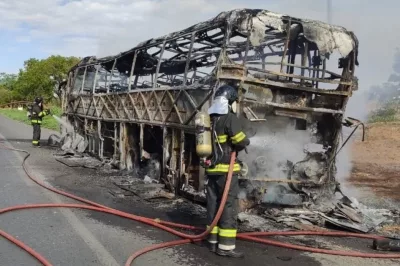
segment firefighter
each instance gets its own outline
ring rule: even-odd
[[[30,115],[31,123],[33,127],[33,137],[32,142],[33,146],[40,147],[41,128],[42,120],[43,117],[50,114],[50,110],[44,110],[43,107],[43,98],[41,97],[36,97],[30,111]]]
[[[212,122],[212,133],[217,144],[213,146],[213,155],[214,161],[210,167],[206,167],[207,183],[206,191],[207,193],[207,215],[208,225],[211,224],[219,207],[225,185],[232,151],[240,152],[251,143],[243,131],[241,123],[236,114],[236,104],[238,100],[238,92],[234,87],[227,85],[223,85],[216,91],[213,102],[208,111]],[[211,230],[211,232],[207,239],[210,250],[221,256],[236,258],[244,257],[243,253],[236,250],[237,219],[238,211],[238,196],[239,190],[238,175],[241,169],[240,163],[237,160],[234,165],[234,171],[231,185],[224,210],[217,226]]]

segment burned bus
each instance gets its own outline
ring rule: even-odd
[[[142,42],[132,49],[113,56],[98,58],[94,56],[85,57],[71,69],[63,93],[63,112],[76,131],[85,139],[87,152],[99,158],[112,160],[120,169],[137,169],[144,158],[156,158],[161,168],[157,176],[173,193],[189,196],[203,191],[205,182],[204,169],[199,166],[199,159],[196,153],[194,118],[198,112],[206,112],[211,103],[214,91],[223,84],[230,84],[241,89],[237,113],[244,123],[246,132],[250,137],[251,145],[247,154],[241,154],[240,158],[245,166],[241,175],[243,189],[248,193],[249,186],[261,193],[264,200],[269,201],[267,192],[270,186],[285,194],[317,198],[323,195],[332,195],[337,188],[336,175],[336,157],[339,146],[346,105],[353,91],[357,89],[357,79],[354,75],[358,52],[358,40],[354,34],[344,28],[317,21],[297,18],[264,10],[242,9],[222,13],[212,19],[164,36]]]

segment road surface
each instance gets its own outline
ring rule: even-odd
[[[141,224],[105,214],[93,213],[81,210],[56,209],[36,210],[27,210],[0,215],[0,228],[27,244],[43,255],[55,265],[93,266],[98,265],[112,266],[125,264],[126,259],[134,252],[151,244],[177,239],[169,234]],[[100,178],[89,169],[70,168],[55,161],[52,155],[55,151],[45,147],[39,148],[31,148],[31,127],[0,116],[0,138],[17,148],[29,150],[32,154],[27,164],[35,176],[57,187],[117,209],[151,217],[174,220],[180,222],[179,217],[158,211],[138,201],[134,204],[130,201],[114,199],[99,183]],[[143,256],[133,264],[137,265],[165,266],[170,265],[239,265],[305,265],[309,266],[320,265],[397,265],[398,261],[364,260],[311,254],[241,242],[237,245],[247,254],[244,260],[231,260],[215,256],[199,245],[189,245],[150,253]],[[76,203],[71,200],[47,191],[30,181],[21,168],[22,154],[0,149],[0,208],[21,204],[36,203]],[[24,252],[4,239],[0,239],[0,266],[31,265],[41,265]],[[43,130],[42,138],[45,143],[48,136],[54,132]],[[193,223],[200,222],[196,219]]]
[[[88,218],[84,211],[74,211],[63,209],[48,209],[44,210],[38,209],[5,214],[1,216],[0,221],[1,228],[27,244],[49,259],[55,265],[102,265],[113,266],[122,265],[132,252],[157,242],[146,236],[152,229],[129,221],[132,230],[129,231],[102,223],[97,220]],[[0,208],[21,204],[34,203],[64,202],[72,203],[72,201],[47,191],[28,180],[21,166],[22,158],[18,153],[0,149]],[[31,128],[0,116],[0,138],[19,141],[13,144],[22,148],[29,148]],[[5,240],[0,239],[0,265],[30,265],[41,265],[27,254]],[[190,265],[190,259],[176,251],[170,250],[165,252],[156,252],[138,260],[138,265]],[[46,151],[36,148],[32,154],[33,160],[44,157]],[[46,140],[51,132],[43,129],[42,139]],[[31,165],[35,175],[44,178],[34,165]],[[47,174],[57,169],[47,169]],[[109,217],[104,215],[103,219],[108,221]]]

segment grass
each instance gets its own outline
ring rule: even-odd
[[[0,114],[5,116],[11,119],[22,122],[26,124],[31,125],[31,123],[27,116],[27,111],[25,108],[23,111],[16,109],[0,109]],[[51,115],[43,117],[42,127],[45,128],[57,131],[60,129],[59,124]],[[52,114],[59,116],[61,115],[61,108],[57,107],[52,107],[51,110]]]
[[[367,121],[371,123],[380,122],[391,122],[398,121],[398,109],[392,106],[386,106],[382,108],[375,111],[371,113],[368,120],[370,121]]]

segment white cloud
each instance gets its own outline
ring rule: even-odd
[[[120,52],[131,48],[144,40],[164,35],[168,33],[186,28],[198,22],[212,18],[222,11],[237,8],[257,8],[266,9],[295,16],[322,20],[326,20],[326,2],[319,0],[271,0],[267,1],[249,0],[79,0],[38,0],[34,1],[10,0],[0,0],[0,29],[14,29],[23,28],[29,32],[28,36],[19,37],[19,41],[31,39],[31,43],[39,44],[44,52],[70,55],[85,56],[94,54],[103,56]],[[360,41],[360,67],[357,71],[360,78],[360,84],[367,84],[380,83],[388,77],[391,70],[392,58],[396,47],[400,40],[400,36],[395,32],[400,32],[400,25],[397,21],[397,11],[400,6],[397,0],[386,0],[384,5],[371,1],[367,3],[363,0],[334,0],[333,5],[333,22],[346,27],[355,32]]]
[[[2,0],[0,4],[0,28],[14,28],[20,25],[27,25],[30,29],[30,36],[46,46],[46,40],[55,38],[59,39],[58,48],[53,46],[52,51],[68,51],[80,55],[96,54],[107,55],[119,52],[123,49],[129,49],[144,40],[178,30],[214,16],[229,5],[227,1],[216,2],[207,0],[139,0],[135,1],[129,0],[107,0],[58,1],[50,0],[24,1]],[[78,37],[86,47],[78,47],[76,39]],[[86,46],[89,45],[91,49]]]

